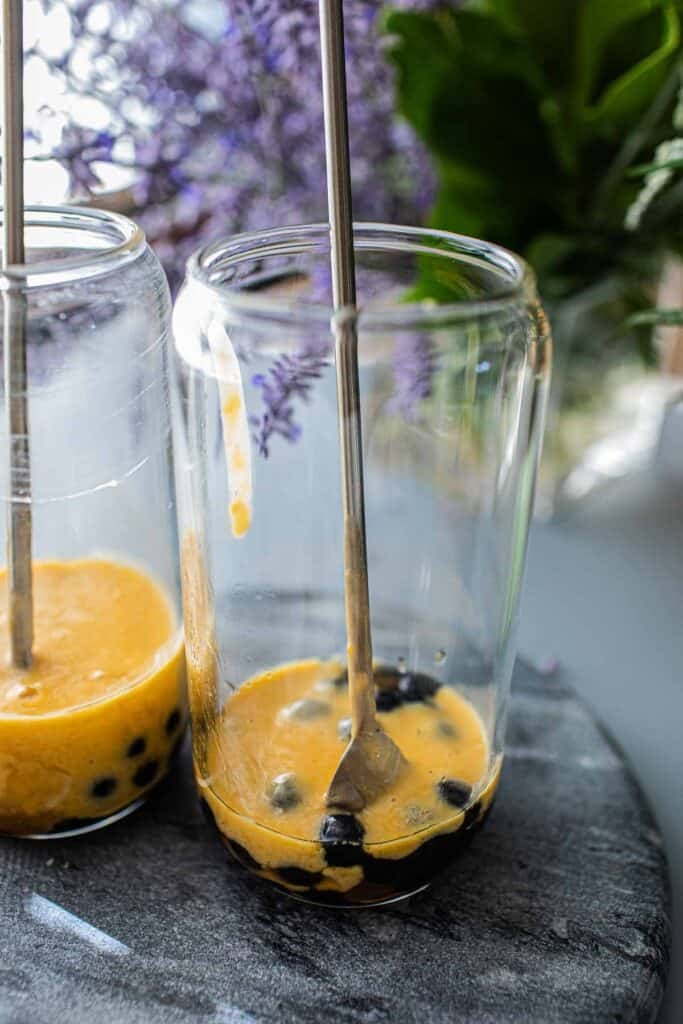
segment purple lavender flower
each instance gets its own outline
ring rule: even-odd
[[[317,0],[205,0],[201,5],[179,0],[110,0],[105,18],[100,0],[64,4],[62,0],[45,0],[46,9],[63,8],[70,18],[72,43],[60,57],[49,56],[38,41],[31,52],[49,65],[71,95],[93,97],[108,111],[107,145],[95,145],[90,130],[54,104],[53,112],[67,119],[62,139],[52,154],[68,169],[73,196],[84,196],[99,187],[98,163],[117,164],[131,169],[133,210],[158,252],[175,288],[181,281],[188,253],[206,241],[238,231],[325,218],[326,207]],[[378,16],[382,6],[377,0],[353,0],[345,5],[354,200],[356,218],[420,224],[433,196],[433,180],[426,155],[409,127],[394,116],[393,70],[384,58]]]
[[[410,332],[399,335],[395,344],[393,368],[394,376],[394,395],[391,405],[392,409],[408,420],[415,420],[418,414],[420,403],[431,397],[434,377],[437,367],[438,355],[433,339],[426,333]]]
[[[30,54],[48,64],[70,96],[96,100],[109,116],[105,132],[95,131],[77,120],[78,105],[61,109],[58,93],[47,99],[41,117],[60,116],[66,124],[57,148],[44,144],[42,158],[52,155],[67,169],[73,196],[86,196],[100,186],[103,163],[131,169],[130,210],[140,221],[165,268],[174,290],[181,284],[187,257],[205,242],[240,231],[326,219],[326,199],[317,0],[143,0],[69,0],[43,0],[47,12],[59,7],[69,16],[71,40],[59,57],[39,38]],[[352,171],[356,219],[420,224],[433,199],[434,179],[426,153],[408,125],[395,116],[393,69],[384,58],[379,16],[383,5],[377,0],[349,0],[345,5]],[[261,384],[264,411],[253,424],[260,452],[266,457],[272,437],[296,438],[295,403],[306,399],[327,358],[317,350],[277,359]],[[429,392],[430,357],[418,350],[400,355],[396,366],[397,404],[404,413]],[[40,140],[41,125],[29,125],[34,138]]]
[[[260,454],[266,458],[269,456],[269,444],[275,434],[291,442],[297,440],[300,434],[300,428],[294,421],[294,398],[308,401],[313,383],[320,378],[325,367],[329,365],[329,353],[319,348],[308,348],[294,355],[283,355],[275,359],[267,374],[253,376],[251,384],[260,389],[265,410],[261,416],[252,416],[251,421],[254,431],[254,440]]]
[[[71,124],[63,129],[60,143],[50,154],[68,170],[70,191],[75,194],[90,192],[101,185],[101,179],[92,166],[98,162],[111,162],[114,140],[110,132],[101,132]]]

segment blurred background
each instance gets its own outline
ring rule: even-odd
[[[401,1],[392,6],[356,0],[346,5],[355,214],[360,219],[436,226],[497,241],[525,255],[534,268],[554,327],[556,354],[551,424],[538,505],[541,514],[550,514],[559,498],[582,496],[602,479],[618,477],[649,457],[656,442],[658,425],[683,373],[682,306],[683,276],[677,257],[683,248],[683,106],[680,0],[598,0],[582,5],[562,0],[549,7],[541,0],[485,0],[440,4]],[[176,289],[190,251],[218,234],[324,218],[325,195],[315,2],[284,0],[27,0],[27,197],[45,203],[67,197],[120,208],[140,219]]]
[[[558,664],[618,737],[632,761],[665,833],[675,893],[675,947],[670,992],[662,1020],[683,1021],[683,701],[680,611],[683,606],[681,498],[683,494],[683,0],[478,0],[380,3],[346,0],[354,206],[357,219],[437,226],[501,243],[523,254],[534,268],[555,337],[554,383],[522,624],[522,652],[551,668]],[[126,211],[142,223],[176,290],[189,252],[210,239],[237,231],[326,218],[316,1],[307,0],[26,0],[27,200],[46,203],[71,199]]]

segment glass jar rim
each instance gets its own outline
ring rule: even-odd
[[[92,248],[73,256],[61,256],[24,264],[14,264],[0,269],[0,291],[16,290],[25,291],[34,288],[64,284],[84,276],[93,276],[108,272],[138,256],[146,246],[146,237],[141,227],[125,215],[96,207],[86,207],[74,205],[36,205],[25,206],[24,217],[24,228],[89,232],[91,236],[98,236],[111,243],[100,248]],[[0,207],[0,225],[3,218],[3,211]]]
[[[373,302],[371,309],[360,305],[358,319],[364,329],[427,327],[498,312],[512,304],[536,300],[536,284],[533,271],[521,257],[500,245],[444,230],[373,222],[354,222],[354,240],[356,251],[382,249],[389,254],[433,255],[497,272],[501,285],[489,295],[437,304],[430,300],[382,305]],[[334,312],[329,305],[273,297],[232,285],[219,277],[245,260],[298,252],[313,252],[320,243],[329,239],[329,224],[322,222],[295,225],[238,234],[212,242],[194,252],[187,264],[188,281],[204,286],[237,318],[285,322],[290,325],[328,324]]]

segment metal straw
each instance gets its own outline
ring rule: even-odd
[[[344,525],[344,547],[347,635],[349,654],[349,678],[352,690],[352,712],[354,703],[353,682],[355,676],[372,680],[372,650],[370,622],[364,508],[363,465],[356,327],[356,301],[344,40],[342,0],[319,0],[328,201],[331,250],[332,291],[335,316],[333,324],[337,375]],[[373,690],[366,686],[359,697],[366,705],[355,718],[374,713]]]
[[[8,530],[9,624],[12,662],[15,666],[25,668],[31,664],[33,637],[30,452],[27,395],[26,332],[26,298],[9,288],[4,294],[3,324],[4,332],[4,375],[10,498]],[[3,238],[2,269],[24,264],[23,121],[23,21],[22,0],[2,0],[2,45],[3,67],[2,144]]]

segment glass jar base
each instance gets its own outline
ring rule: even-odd
[[[109,815],[99,818],[80,818],[66,819],[60,823],[51,831],[46,833],[26,834],[20,834],[0,833],[3,837],[26,839],[40,841],[59,840],[73,838],[103,829],[125,818],[140,808],[146,801],[149,794],[145,794],[123,808]]]
[[[384,906],[410,898],[428,889],[434,879],[450,868],[481,828],[488,817],[492,804],[470,816],[470,820],[458,830],[432,838],[406,857],[396,861],[381,859],[359,852],[358,857],[363,866],[363,879],[345,891],[317,887],[320,881],[319,877],[313,876],[307,881],[304,877],[306,872],[290,868],[271,869],[263,868],[241,844],[223,834],[214,820],[210,810],[202,799],[202,806],[206,815],[218,832],[220,840],[235,861],[252,875],[281,892],[301,902],[324,907],[354,909]],[[297,870],[297,878],[292,877],[293,870]]]
[[[411,891],[392,895],[382,898],[370,900],[365,902],[348,900],[339,897],[335,902],[334,896],[328,897],[312,897],[307,894],[301,894],[276,885],[279,891],[296,901],[310,905],[332,909],[351,910],[375,909],[404,902],[427,891],[432,883],[425,883]]]
[[[181,720],[180,731],[175,739],[166,763],[162,765],[161,772],[154,781],[145,780],[145,788],[137,797],[120,809],[101,816],[80,816],[61,819],[48,831],[19,831],[0,827],[0,838],[28,839],[39,841],[70,839],[103,829],[125,818],[143,806],[150,797],[167,785],[179,763],[181,750],[187,733],[184,725]]]

